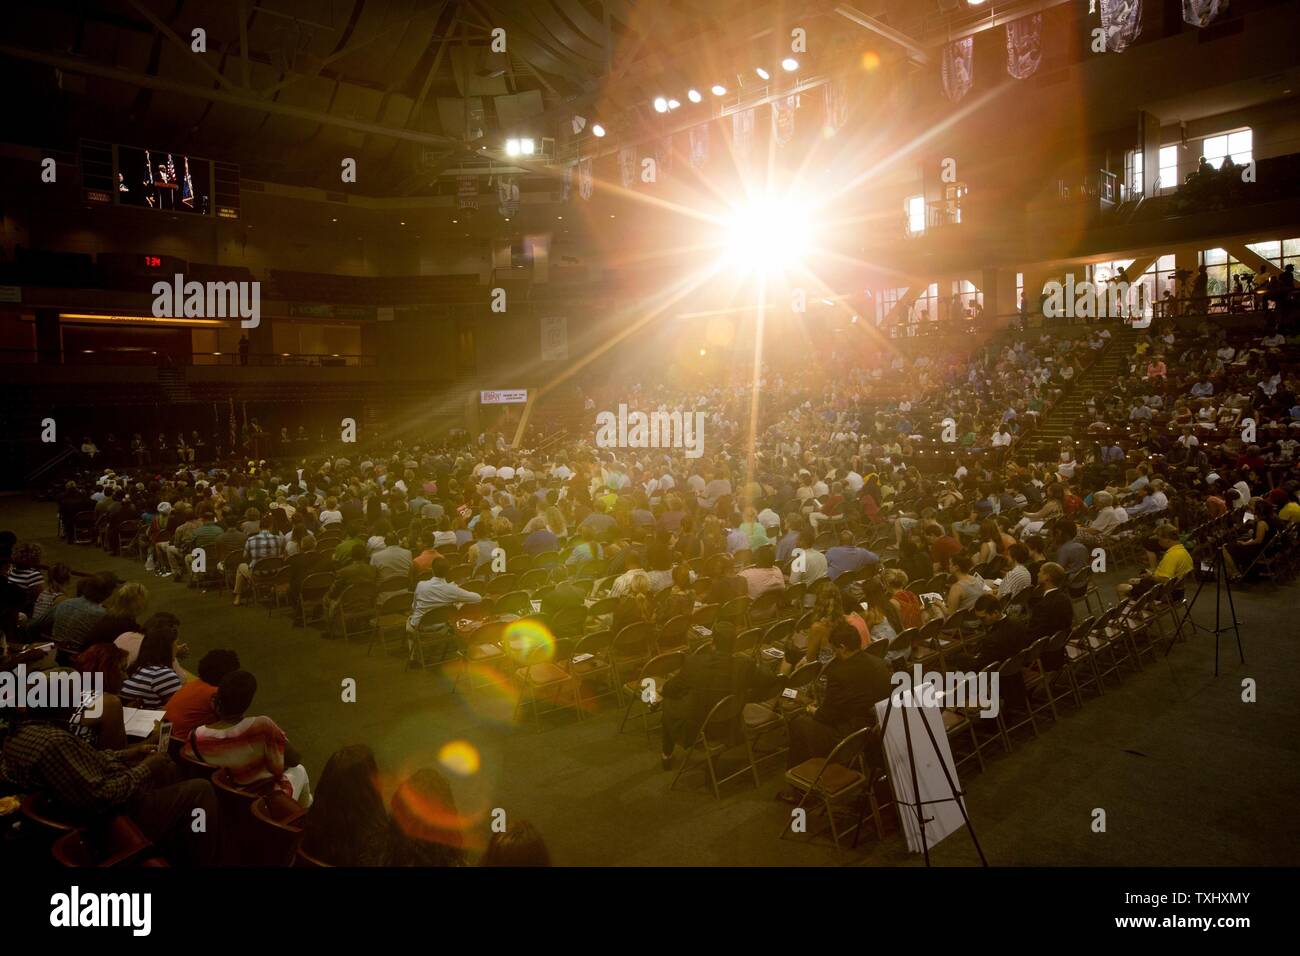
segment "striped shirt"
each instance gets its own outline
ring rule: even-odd
[[[182,680],[171,667],[152,665],[139,669],[124,682],[120,695],[138,700],[148,709],[161,708],[182,685]]]

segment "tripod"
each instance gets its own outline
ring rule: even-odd
[[[922,703],[918,701],[916,695],[919,689],[911,688],[893,693],[887,698],[886,710],[880,724],[880,737],[882,742],[895,706],[895,693],[899,695],[903,712],[902,719],[911,781],[911,794],[914,802],[904,802],[904,806],[912,807],[915,812],[926,867],[931,865],[926,825],[934,818],[926,816],[925,806],[953,801],[959,809],[982,866],[987,867],[988,863],[962,799],[965,791],[960,791],[941,752]],[[950,795],[931,800],[921,800],[916,757],[912,734],[912,722],[906,714],[911,710],[917,710],[931,748],[943,772]],[[854,839],[855,845],[861,830],[861,815]],[[895,796],[896,805],[901,801]]]
[[[1241,664],[1245,663],[1244,654],[1230,577],[1222,553],[1223,544],[1213,539],[1207,547],[1209,562],[1213,567],[1213,577],[1215,584],[1215,621],[1213,629],[1200,625],[1189,618],[1209,578],[1201,577],[1195,592],[1176,628],[1165,650],[1166,657],[1170,652],[1174,642],[1181,635],[1184,624],[1190,624],[1193,629],[1215,634],[1215,659],[1214,676],[1219,676],[1220,635],[1228,631],[1234,632]],[[1221,613],[1222,597],[1226,591],[1230,622],[1222,622]]]

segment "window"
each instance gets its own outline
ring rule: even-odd
[[[1158,187],[1161,191],[1175,189],[1180,184],[1179,171],[1179,146],[1175,144],[1161,147],[1159,154],[1159,170]]]
[[[1220,168],[1225,157],[1230,156],[1234,163],[1242,165],[1250,163],[1252,159],[1253,137],[1252,131],[1248,129],[1207,138],[1202,142],[1202,154],[1213,167]]]
[[[1129,150],[1126,155],[1126,187],[1130,196],[1143,194],[1144,156],[1142,150]]]
[[[909,234],[918,235],[924,232],[926,223],[926,209],[923,195],[917,195],[906,198],[905,205]]]

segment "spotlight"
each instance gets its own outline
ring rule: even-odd
[[[599,123],[594,123],[591,130],[593,135],[598,138],[604,137],[606,133],[605,128]]]
[[[755,69],[755,73],[763,80],[766,81],[770,79],[770,74],[764,68],[760,67]]]
[[[704,356],[706,355],[706,349],[702,348],[699,351],[699,355],[703,357]]]
[[[781,64],[783,69],[787,72],[793,72],[798,69],[799,64],[797,60],[792,57],[788,57],[783,59]]]
[[[692,88],[687,91],[687,96],[690,102],[699,104],[702,100],[702,94],[696,89]]]
[[[654,98],[653,105],[656,112],[661,113],[667,112],[669,107],[668,102],[663,96]]]
[[[790,197],[764,198],[733,212],[727,229],[725,261],[733,269],[740,272],[779,273],[798,265],[807,252],[810,241],[810,227],[806,202]]]
[[[505,146],[507,155],[511,157],[517,157],[520,153],[521,149],[519,140],[515,139],[508,139]]]
[[[525,138],[520,141],[521,152],[525,155],[533,155],[535,151],[535,144],[533,138]]]
[[[680,107],[680,101],[674,98],[675,99],[669,99],[667,105],[670,110],[674,110]]]
[[[714,84],[711,88],[712,94],[716,96],[722,96],[726,94],[727,90],[725,86],[721,84]]]

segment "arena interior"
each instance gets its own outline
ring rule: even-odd
[[[0,55],[8,119],[0,135],[0,572],[4,573],[0,789],[5,867],[67,884],[63,869],[242,868],[459,867],[1282,867],[1296,864],[1300,483],[1300,4],[1276,0],[88,0],[9,3]]]

